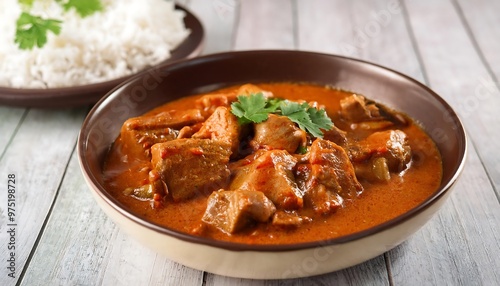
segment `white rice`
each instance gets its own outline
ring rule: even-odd
[[[0,86],[19,88],[51,88],[81,85],[106,81],[134,73],[169,58],[171,50],[178,46],[189,34],[189,30],[185,28],[183,20],[185,15],[183,11],[175,10],[173,1],[157,0],[102,0],[104,10],[82,19],[73,9],[64,13],[60,6],[53,1],[35,1],[31,14],[63,20],[61,34],[56,36],[49,32],[48,42],[44,47],[31,50],[20,50],[14,42],[16,21],[21,12],[17,0],[0,0]]]

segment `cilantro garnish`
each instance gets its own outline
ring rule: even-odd
[[[21,49],[32,49],[34,46],[41,47],[47,42],[47,35],[48,31],[50,31],[57,35],[60,33],[61,27],[61,21],[56,20],[52,19],[46,19],[23,12],[18,19],[16,23],[17,31],[16,29],[15,41]]]
[[[323,133],[320,129],[329,130],[333,127],[332,120],[328,117],[325,110],[312,107],[307,103],[299,103],[276,98],[266,99],[261,92],[247,96],[238,96],[238,101],[231,104],[231,112],[237,117],[240,124],[259,123],[267,120],[269,113],[277,114],[288,117],[291,121],[295,123],[302,129],[308,132],[315,137],[323,137]]]
[[[238,96],[238,101],[231,104],[231,108],[232,106],[231,112],[238,117],[239,124],[247,124],[252,122],[257,123],[263,122],[268,119],[268,114],[275,112],[279,105],[275,103],[270,103],[264,96],[260,91],[259,93],[248,96]]]
[[[23,10],[16,23],[15,43],[17,44],[20,49],[28,50],[33,48],[36,46],[40,48],[46,45],[48,33],[51,32],[57,35],[61,32],[62,21],[55,19],[47,19],[31,14],[30,11],[35,0],[17,0]],[[63,7],[64,10],[67,11],[73,8],[81,17],[85,17],[102,10],[103,8],[101,0],[53,0]]]
[[[67,11],[72,8],[74,8],[78,14],[82,17],[85,17],[91,15],[96,12],[100,11],[103,9],[102,4],[100,0],[68,0],[68,1],[64,3],[61,1],[63,8]]]

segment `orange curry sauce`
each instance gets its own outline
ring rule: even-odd
[[[441,182],[442,170],[441,157],[434,143],[419,126],[412,122],[402,129],[408,136],[413,156],[411,166],[400,174],[391,173],[390,181],[373,183],[360,180],[364,190],[356,199],[344,201],[344,206],[333,214],[324,216],[305,211],[300,214],[310,216],[313,221],[304,223],[298,228],[286,229],[268,224],[259,224],[247,230],[230,235],[214,229],[207,229],[197,234],[219,240],[252,244],[287,244],[335,238],[364,230],[387,221],[400,215],[417,206],[436,191]],[[128,207],[130,211],[147,220],[166,227],[187,233],[200,228],[202,216],[206,208],[206,197],[198,197],[178,203],[167,201],[162,208],[153,209],[150,201],[137,199],[123,194],[126,188],[139,186],[148,180],[148,172],[150,165],[150,161],[131,160],[124,164],[119,138],[112,147],[105,165],[104,175],[107,183],[106,187],[116,199]],[[273,92],[275,97],[297,100],[316,101],[325,106],[326,111],[334,123],[339,123],[339,100],[353,93],[326,87],[306,84],[273,83],[271,84],[258,84],[260,88]],[[147,113],[154,114],[165,110],[194,108],[194,101],[202,95],[195,95],[170,102]],[[345,131],[345,126],[336,125]]]

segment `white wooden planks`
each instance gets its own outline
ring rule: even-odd
[[[21,273],[40,232],[57,192],[68,162],[76,142],[78,131],[86,111],[78,109],[65,111],[61,110],[42,110],[30,109],[0,161],[0,174],[5,181],[8,174],[12,173],[16,175],[16,263],[16,279],[9,278],[6,274],[0,276],[0,285],[6,285],[16,281]],[[3,220],[0,231],[0,241],[7,241],[6,225]],[[2,196],[2,216],[5,216],[6,196]],[[0,250],[0,257],[7,257],[7,248],[3,246]],[[2,267],[2,275],[6,269]]]
[[[500,84],[500,1],[483,1],[454,1],[456,9],[461,17],[462,23],[472,42],[488,75],[483,77],[476,78],[476,84],[473,95],[468,97],[468,106],[467,110],[470,112],[479,111],[476,106],[481,105],[480,111],[487,107],[495,114],[494,106],[489,104],[498,104]],[[484,151],[482,157],[489,157],[485,162],[489,175],[494,184],[497,195],[500,199],[500,156],[487,156],[490,149]],[[494,121],[489,127],[493,130],[498,130],[493,128],[498,121]],[[493,102],[491,98],[497,98]]]
[[[219,52],[228,51],[232,49],[235,26],[237,19],[237,12],[239,8],[239,1],[235,0],[189,0],[186,7],[195,14],[199,18],[203,25],[206,34],[203,54],[209,54]]]
[[[271,49],[295,49],[293,11],[292,1],[288,0],[275,0],[271,1],[263,0],[254,0],[250,1],[241,1],[239,13],[237,33],[234,44],[234,50]]]
[[[0,107],[0,159],[8,144],[14,135],[17,129],[22,123],[22,121],[27,112],[27,110],[20,108]]]

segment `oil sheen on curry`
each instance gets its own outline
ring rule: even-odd
[[[418,125],[403,113],[393,110],[362,95],[323,86],[291,83],[270,83],[256,85],[248,84],[184,98],[163,105],[142,116],[128,119],[123,125],[119,136],[111,148],[105,164],[104,174],[108,190],[134,213],[147,220],[182,232],[212,239],[251,244],[285,244],[323,240],[358,232],[387,221],[415,207],[436,191],[441,181],[442,167],[440,155],[434,143]]]

